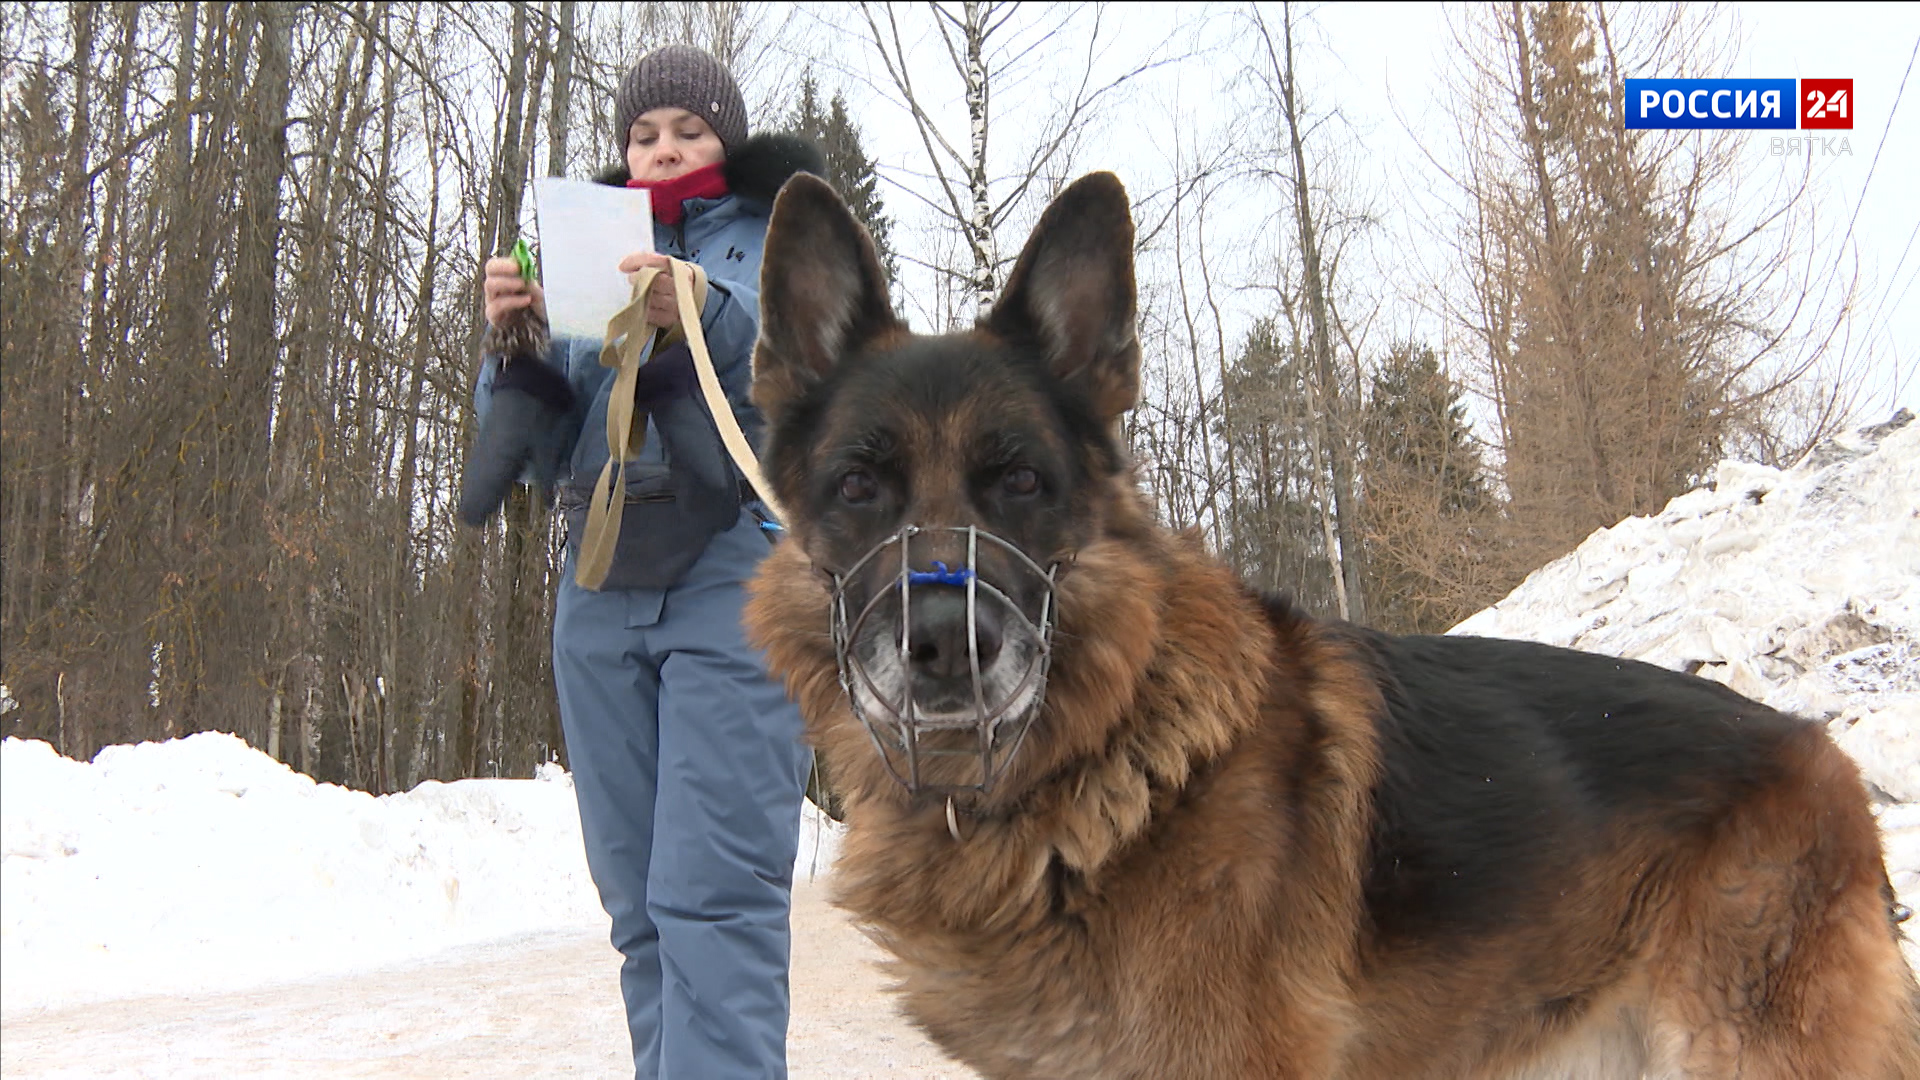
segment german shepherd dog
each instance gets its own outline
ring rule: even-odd
[[[1317,620],[1244,586],[1192,537],[1162,528],[1138,491],[1117,434],[1140,386],[1131,221],[1126,191],[1109,173],[1073,183],[1043,214],[991,312],[970,332],[918,336],[896,319],[871,241],[824,181],[797,175],[777,198],[765,254],[753,397],[770,421],[765,468],[790,530],[754,581],[747,624],[794,696],[844,798],[848,830],[834,877],[835,898],[891,955],[905,1012],[944,1049],[988,1077],[1123,1078],[1920,1078],[1920,1025],[1870,801],[1855,767],[1815,724],[1776,712],[1712,683],[1646,665],[1507,640],[1398,636]]]

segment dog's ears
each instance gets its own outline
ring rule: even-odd
[[[752,400],[772,419],[845,356],[899,325],[891,309],[884,273],[869,235],[826,181],[802,172],[785,183],[774,202],[763,254],[760,305],[760,333],[753,360]]]
[[[985,325],[997,333],[1040,343],[1057,377],[1084,390],[1100,419],[1110,423],[1133,406],[1139,394],[1140,350],[1137,333],[1133,247],[1134,233],[1126,190],[1114,174],[1103,172],[1082,177],[1053,200],[1032,233]]]

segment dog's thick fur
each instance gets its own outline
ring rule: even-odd
[[[906,1012],[945,1049],[989,1077],[1222,1078],[1920,1078],[1914,982],[1901,957],[1876,827],[1856,768],[1817,728],[1703,681],[1636,663],[1493,639],[1398,637],[1314,620],[1245,588],[1193,539],[1160,528],[1134,487],[1115,433],[1139,389],[1131,224],[1122,186],[1104,173],[1078,181],[1044,214],[991,314],[965,334],[913,336],[894,318],[871,244],[825,183],[800,175],[778,197],[766,251],[754,397],[772,423],[766,462],[791,530],[755,582],[748,625],[798,700],[844,796],[849,830],[836,872],[836,898],[894,955]],[[1051,683],[1029,738],[990,794],[960,798],[956,841],[943,796],[911,795],[889,775],[841,689],[828,630],[829,578],[905,524],[986,528],[1060,571]]]

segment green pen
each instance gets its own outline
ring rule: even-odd
[[[530,283],[537,282],[537,269],[533,255],[523,238],[518,238],[511,250],[510,256],[516,264],[523,279]]]
[[[498,354],[503,368],[520,355],[539,356],[546,348],[547,327],[544,319],[533,315],[530,307],[524,316],[507,318],[505,327],[496,327],[489,324],[490,350]],[[530,284],[537,284],[537,267],[533,254],[524,239],[517,239],[507,256],[513,260],[523,280]]]

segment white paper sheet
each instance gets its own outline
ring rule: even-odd
[[[555,336],[576,336],[599,340],[605,337],[607,322],[631,300],[631,282],[618,268],[619,261],[636,252],[651,252],[653,233],[649,193],[640,189],[617,188],[581,180],[551,177],[533,181],[541,274],[550,325]]]

